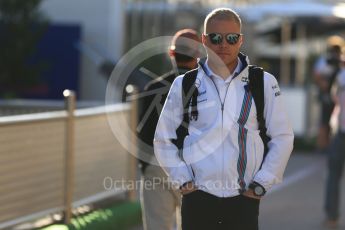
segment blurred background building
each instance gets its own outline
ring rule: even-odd
[[[223,0],[211,1],[206,0],[202,1],[192,0],[187,1],[173,0],[103,0],[98,2],[78,0],[72,2],[63,0],[42,1],[40,10],[49,19],[51,27],[62,27],[66,30],[61,32],[61,36],[74,29],[76,36],[70,36],[70,47],[62,50],[70,57],[75,56],[74,60],[63,64],[54,73],[52,78],[61,80],[70,75],[69,83],[74,82],[72,89],[76,89],[79,100],[98,101],[104,101],[105,92],[107,81],[114,66],[125,53],[138,44],[148,39],[160,36],[171,36],[176,31],[182,28],[193,28],[202,33],[202,26],[205,15],[215,7],[225,6],[232,7],[240,13],[244,23],[245,44],[242,50],[251,57],[251,61],[263,67],[277,77],[282,87],[287,87],[286,91],[288,102],[297,111],[291,112],[296,133],[300,135],[314,135],[316,131],[315,124],[318,118],[307,119],[310,113],[318,108],[308,108],[307,105],[317,105],[309,102],[314,98],[315,90],[312,83],[311,70],[316,57],[326,49],[325,39],[330,35],[336,34],[343,37],[345,25],[345,4],[338,1],[329,1],[309,0],[299,1],[295,0],[281,1],[277,0],[227,1]],[[167,55],[159,55],[149,59],[143,64],[146,68],[159,75],[171,69]],[[56,47],[66,44],[60,39],[51,43]],[[146,80],[150,79],[140,74],[135,79]],[[64,59],[61,55],[56,54],[54,61]],[[46,52],[52,53],[48,46]]]
[[[298,0],[283,1],[273,0],[236,0],[232,1],[218,0],[214,1],[206,0],[190,0],[186,1],[174,0],[102,0],[98,2],[81,0],[70,1],[64,0],[41,0],[37,10],[42,14],[48,25],[35,47],[36,51],[32,54],[36,63],[39,59],[46,65],[40,72],[39,81],[35,86],[25,90],[21,89],[19,97],[30,98],[59,99],[64,88],[75,89],[80,100],[104,101],[107,78],[101,75],[110,75],[111,69],[120,58],[130,49],[141,42],[157,36],[171,35],[178,29],[189,27],[202,32],[202,23],[205,16],[211,9],[220,6],[229,6],[238,11],[243,18],[246,42],[243,51],[252,57],[252,62],[258,63],[277,76],[283,84],[303,86],[309,79],[310,62],[324,49],[324,38],[329,35],[336,34],[343,35],[344,25],[344,13],[345,5],[338,1]],[[165,59],[160,62],[165,64]],[[169,68],[163,64],[163,68]]]

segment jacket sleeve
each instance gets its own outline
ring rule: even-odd
[[[192,176],[189,172],[186,163],[181,160],[178,156],[178,150],[176,146],[171,142],[172,139],[176,139],[176,130],[181,123],[183,117],[182,94],[182,75],[181,77],[176,78],[172,85],[166,100],[157,125],[154,140],[154,152],[159,163],[169,177],[173,184],[177,189],[184,183],[192,180]]]
[[[265,187],[266,191],[270,189],[273,185],[281,182],[282,180],[285,169],[293,148],[294,134],[286,112],[283,99],[277,82],[274,76],[265,72],[264,79],[264,91],[265,97],[264,116],[266,120],[267,135],[272,138],[271,139],[268,144],[269,150],[261,168],[254,177],[254,180]]]

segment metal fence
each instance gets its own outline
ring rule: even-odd
[[[107,121],[107,115],[104,107],[74,110],[73,99],[68,106],[70,110],[23,115],[0,117],[0,229],[56,212],[64,212],[66,222],[71,216],[71,208],[90,203],[115,195],[127,193],[122,189],[105,190],[104,179],[108,177],[114,180],[128,180],[132,174],[129,170],[131,163],[131,157],[113,135]],[[114,105],[111,109],[107,108],[107,113],[111,113],[111,116],[125,116],[130,117],[131,110],[130,105]],[[124,133],[130,130],[123,130]]]
[[[38,100],[22,99],[18,99],[4,100],[0,99],[0,116],[8,116],[24,114],[42,113],[44,112],[59,111],[64,110],[65,106],[64,102],[60,100]],[[84,108],[97,107],[102,105],[102,103],[97,101],[78,101],[77,108]]]

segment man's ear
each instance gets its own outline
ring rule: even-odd
[[[207,37],[205,34],[202,34],[202,35],[201,39],[203,44],[205,45]]]
[[[242,34],[240,37],[240,41],[239,42],[241,43],[239,43],[241,47],[244,41],[244,36]]]
[[[176,52],[174,51],[176,50],[169,49],[168,53],[170,57],[175,57]]]

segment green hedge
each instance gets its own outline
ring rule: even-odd
[[[141,222],[141,213],[140,204],[137,202],[126,202],[128,203],[123,203],[110,208],[99,209],[85,215],[73,218],[70,225],[53,225],[40,230],[96,230],[126,230],[132,227],[139,225]]]

